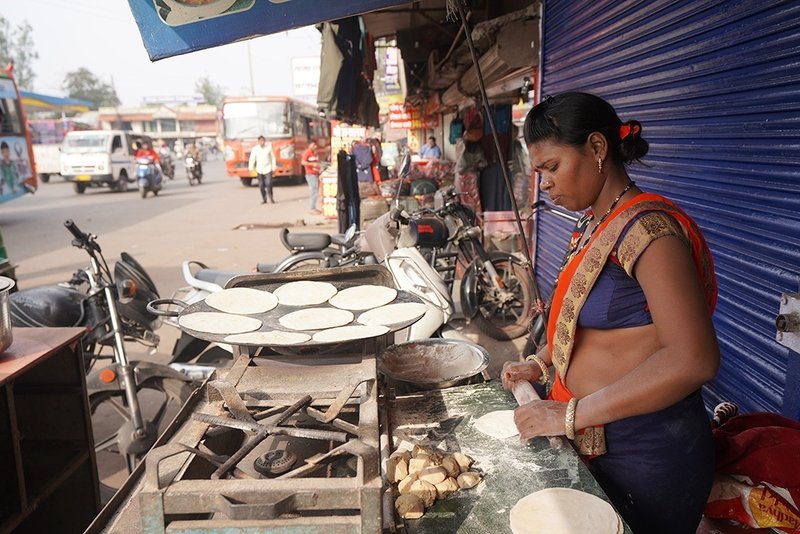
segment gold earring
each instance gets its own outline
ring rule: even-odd
[[[603,166],[603,159],[599,157],[598,160],[598,174],[602,174]]]

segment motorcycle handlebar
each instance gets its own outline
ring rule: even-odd
[[[81,231],[74,222],[73,220],[67,219],[64,223],[64,225],[67,229],[74,237],[73,245],[82,248],[89,250],[90,249],[100,252],[101,250],[99,246],[95,241],[92,236]]]
[[[71,234],[78,240],[85,240],[89,237],[79,229],[71,219],[67,219],[64,223],[64,225]]]

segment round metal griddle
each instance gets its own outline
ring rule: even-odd
[[[181,330],[194,337],[215,343],[232,344],[247,346],[295,347],[326,346],[334,344],[348,343],[369,337],[343,341],[319,342],[313,340],[314,334],[327,329],[311,330],[291,330],[280,324],[279,319],[286,314],[303,309],[314,308],[320,308],[339,309],[326,302],[318,305],[298,306],[288,306],[279,303],[277,307],[267,312],[254,314],[248,314],[243,316],[261,320],[262,324],[259,329],[247,333],[278,331],[304,333],[310,335],[312,339],[303,343],[282,345],[278,344],[270,344],[232,343],[224,339],[233,334],[214,334],[190,329],[179,325]],[[190,305],[175,299],[160,299],[152,301],[147,308],[155,314],[179,318],[187,315],[200,312],[226,313],[207,305],[204,300]],[[397,290],[397,297],[385,305],[403,303],[424,303],[421,299],[411,293],[401,290]],[[347,281],[339,281],[324,280],[335,286],[338,291],[366,284]],[[413,319],[398,323],[387,325],[387,334],[407,327],[421,318],[422,316]],[[260,286],[248,286],[254,289],[258,289],[272,292],[285,283],[273,283]],[[342,326],[359,326],[358,317],[371,309],[357,311],[349,310],[355,316],[352,321]],[[175,305],[181,310],[166,310],[158,308],[165,305]]]
[[[391,345],[378,354],[378,368],[386,377],[395,382],[409,384],[419,389],[439,389],[458,385],[484,371],[489,364],[489,354],[483,347],[467,341],[452,339],[427,339]]]

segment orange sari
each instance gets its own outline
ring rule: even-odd
[[[547,340],[556,374],[555,382],[548,398],[566,403],[574,396],[566,387],[565,380],[577,332],[578,317],[588,296],[610,255],[615,253],[618,260],[629,276],[633,276],[634,263],[651,242],[661,237],[671,235],[684,240],[690,248],[698,277],[701,282],[709,307],[712,312],[718,295],[711,254],[703,237],[695,222],[671,201],[657,194],[643,193],[617,207],[597,229],[588,244],[568,261],[558,277],[552,301],[547,328]],[[593,457],[607,452],[602,425],[576,431],[575,445],[582,456]],[[624,237],[620,240],[622,233],[627,227]]]

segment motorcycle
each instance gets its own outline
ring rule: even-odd
[[[142,198],[146,198],[148,192],[152,192],[155,197],[162,188],[162,175],[152,156],[140,156],[136,158],[136,173],[140,194]]]
[[[168,148],[164,148],[159,151],[159,155],[160,159],[162,172],[169,180],[173,180],[175,175],[175,165],[170,151]]]
[[[13,326],[32,327],[83,327],[87,329],[82,339],[90,410],[95,427],[100,421],[110,434],[100,439],[95,431],[95,453],[107,452],[124,455],[129,473],[156,440],[167,409],[172,404],[182,405],[194,389],[194,381],[181,372],[166,365],[150,362],[129,360],[124,341],[136,341],[154,350],[160,339],[154,332],[161,324],[160,319],[147,311],[147,302],[159,297],[155,285],[145,270],[133,257],[123,252],[112,273],[103,256],[95,235],[83,233],[70,219],[63,223],[73,236],[72,245],[85,251],[90,257],[90,267],[77,271],[67,284],[20,290],[10,297],[10,312]],[[146,414],[142,408],[139,397],[144,388],[160,394],[158,408]],[[94,369],[104,347],[112,347],[111,364]],[[116,415],[117,421],[106,420]]]
[[[456,294],[456,271],[462,272],[458,294],[461,310],[465,318],[474,321],[479,329],[494,339],[509,340],[527,334],[535,305],[533,284],[522,262],[511,254],[497,252],[487,253],[481,242],[481,230],[471,209],[460,202],[458,194],[452,186],[437,192],[436,209],[422,209],[410,215],[396,208],[378,218],[366,231],[367,246],[380,258],[385,257],[385,262],[397,279],[399,273],[411,266],[418,277],[424,275],[425,287],[437,294],[442,293],[441,284],[445,285],[448,294]],[[436,306],[451,314],[452,299],[445,306],[443,297],[438,295]],[[439,276],[433,277],[429,271],[421,266],[420,259]],[[392,232],[391,225],[398,227]],[[444,314],[445,324],[449,318]]]
[[[200,184],[202,179],[202,171],[199,163],[194,157],[190,155],[186,155],[184,160],[187,177],[190,185]]]

